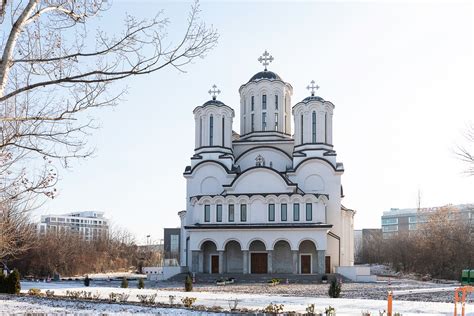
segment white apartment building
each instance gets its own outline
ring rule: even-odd
[[[92,211],[85,211],[81,212],[76,212],[60,215],[47,215],[41,216],[41,221],[37,226],[38,233],[43,234],[49,231],[54,232],[65,232],[67,231],[76,232],[83,236],[85,240],[93,240],[102,236],[106,236],[108,232],[108,220],[104,216],[104,212]]]

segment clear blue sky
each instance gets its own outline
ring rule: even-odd
[[[462,142],[462,130],[468,122],[474,120],[474,49],[473,4],[469,2],[343,2],[213,2],[203,1],[201,5],[203,20],[217,28],[220,34],[219,44],[206,58],[197,60],[186,68],[185,74],[169,69],[128,81],[129,93],[125,101],[115,108],[94,111],[102,126],[90,139],[90,145],[98,148],[94,158],[75,163],[71,169],[60,171],[59,196],[53,201],[47,202],[36,214],[57,213],[84,210],[102,210],[117,225],[128,229],[142,242],[149,233],[153,239],[161,239],[163,227],[179,226],[177,212],[185,208],[185,181],[181,174],[193,153],[194,141],[193,108],[209,99],[208,90],[214,82],[223,91],[219,98],[237,111],[233,130],[239,130],[238,87],[263,68],[256,60],[266,48],[276,59],[269,67],[294,87],[293,104],[307,96],[306,86],[313,78],[320,87],[319,95],[335,104],[334,125],[334,142],[339,161],[344,163],[346,171],[342,178],[345,196],[342,204],[356,210],[355,228],[379,227],[382,212],[392,207],[416,207],[418,189],[422,192],[421,206],[435,206],[450,203],[474,203],[474,178],[462,174],[463,166],[451,153],[456,143]],[[168,31],[170,38],[178,39],[184,28],[191,1],[114,1],[112,9],[104,13],[99,25],[110,33],[122,29],[121,20],[126,12],[141,18],[151,17],[162,8],[171,21]]]

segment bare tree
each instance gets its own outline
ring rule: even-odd
[[[466,140],[466,145],[458,145],[455,151],[456,156],[462,161],[466,163],[467,167],[465,172],[472,177],[474,174],[474,123],[470,123],[466,128],[464,136]]]
[[[4,203],[0,204],[0,262],[4,263],[8,259],[13,259],[30,249],[33,245],[33,242],[35,238],[35,229],[34,225],[30,223],[28,215],[26,211],[10,201],[10,203]]]
[[[170,22],[160,12],[151,20],[138,20],[131,16],[125,16],[123,33],[113,35],[97,30],[94,41],[88,26],[90,20],[97,19],[110,7],[110,0],[0,0],[0,23],[3,29],[0,38],[0,204],[12,202],[28,205],[35,196],[54,197],[58,168],[68,167],[70,159],[89,157],[93,151],[87,144],[87,137],[97,126],[90,114],[92,109],[116,105],[126,91],[125,89],[110,89],[113,83],[133,76],[149,74],[169,66],[179,71],[184,71],[184,66],[198,57],[203,57],[217,44],[218,34],[212,27],[207,27],[199,18],[199,6],[197,1],[192,5],[184,32],[176,44],[167,38],[166,32]]]

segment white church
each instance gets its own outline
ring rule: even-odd
[[[213,98],[194,109],[195,127],[195,147],[190,166],[186,167],[184,174],[187,183],[186,210],[179,212],[181,223],[181,265],[185,270],[197,273],[266,274],[276,273],[287,274],[314,274],[333,273],[338,266],[352,266],[354,258],[353,225],[354,211],[341,205],[342,193],[341,177],[344,171],[343,164],[337,161],[333,143],[333,120],[334,104],[314,94],[318,87],[311,81],[309,96],[292,106],[293,87],[278,75],[266,68],[274,58],[266,52],[258,59],[266,69],[257,73],[239,88],[240,100],[240,135],[233,130],[234,109],[216,98],[219,92],[214,85],[209,92]]]

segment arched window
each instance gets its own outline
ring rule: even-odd
[[[301,124],[300,128],[301,132],[300,130],[301,138],[300,136],[301,140],[301,144],[303,144],[303,115],[301,115],[301,119],[300,126]]]
[[[199,127],[199,145],[201,148],[202,144],[203,130],[203,128],[202,117],[200,118]]]
[[[314,110],[312,113],[312,142],[315,143],[316,143],[316,113]]]
[[[226,118],[222,117],[222,147],[225,147],[225,119]]]
[[[327,113],[325,113],[325,143],[329,142],[328,141],[328,137],[327,136],[328,132],[328,128]]]
[[[211,114],[210,118],[210,122],[209,127],[210,128],[209,135],[209,146],[213,146],[213,124],[214,126],[213,121],[213,117]]]

